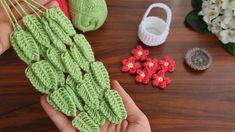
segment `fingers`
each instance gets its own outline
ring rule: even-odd
[[[124,104],[126,108],[128,115],[127,120],[130,122],[136,122],[138,120],[143,120],[141,119],[146,117],[145,116],[142,112],[137,106],[132,99],[126,92],[119,83],[116,80],[112,82],[112,84],[113,88],[117,91],[122,98]]]
[[[63,132],[76,132],[76,129],[71,125],[71,121],[70,120],[66,118],[66,116],[59,112],[55,110],[48,104],[45,96],[42,96],[40,100],[42,106],[45,111],[50,118],[55,124],[60,131]]]
[[[2,22],[1,24],[0,22],[0,30],[1,28],[0,33],[0,55],[7,50],[10,46],[9,38],[11,31],[12,33],[12,28],[10,23],[6,22]]]
[[[44,6],[49,8],[56,7],[58,6],[58,2],[55,0],[38,0],[38,4],[39,3]],[[20,6],[16,4],[14,5],[15,7],[12,6],[11,8],[13,13],[17,20],[21,19],[22,18],[21,14],[22,16],[23,12],[20,7]],[[34,13],[33,12],[29,7],[23,0],[20,4],[21,6],[24,10],[26,12],[30,14]],[[29,1],[29,3],[32,3],[32,5],[36,6],[38,9],[43,10],[39,5],[33,4],[33,2]],[[38,12],[36,9],[35,11],[38,13]],[[18,13],[19,11],[20,13],[20,14]],[[14,1],[16,0],[11,0]]]

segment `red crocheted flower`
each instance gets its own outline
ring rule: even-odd
[[[133,49],[132,52],[133,56],[137,59],[135,60],[142,60],[142,61],[146,60],[149,54],[149,51],[148,50],[144,50],[142,47],[142,45],[141,47],[140,45],[135,48],[137,49]]]
[[[137,70],[137,72],[136,81],[144,84],[148,84],[150,79],[152,75],[151,71],[145,70],[146,69],[142,70]]]
[[[147,58],[147,61],[143,64],[144,68],[152,72],[153,73],[157,72],[156,71],[161,69],[160,65],[158,64],[158,60],[154,58]]]
[[[169,57],[167,56],[165,56],[164,59],[159,61],[159,65],[161,66],[162,71],[167,72],[167,71],[172,72],[174,71],[175,67],[175,61]]]
[[[152,82],[154,87],[155,85],[157,88],[157,86],[162,89],[166,88],[167,85],[171,83],[171,82],[170,78],[166,77],[165,78],[165,73],[163,71],[159,71],[158,73],[153,75],[153,82]]]
[[[140,64],[138,61],[137,63],[134,57],[129,57],[128,59],[124,59],[122,62],[123,66],[122,65],[122,70],[123,72],[136,73],[137,69],[140,68]]]

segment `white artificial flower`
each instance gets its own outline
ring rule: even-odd
[[[219,39],[225,44],[227,44],[231,42],[234,43],[235,41],[235,30],[227,29],[222,31],[221,31],[219,35]]]
[[[235,8],[231,8],[233,9],[226,9],[224,12],[224,18],[223,22],[225,26],[225,28],[227,28],[234,29],[235,27],[235,10],[234,12]]]
[[[208,30],[215,34],[219,34],[219,32],[223,30],[221,26],[221,17],[216,17],[218,18],[214,19],[210,25],[208,25]]]
[[[220,12],[219,7],[215,5],[211,5],[203,9],[204,15],[203,20],[207,23],[211,23],[211,21],[217,17],[218,15],[219,17]]]
[[[233,8],[235,5],[235,0],[222,0],[222,8],[226,10],[226,9]]]

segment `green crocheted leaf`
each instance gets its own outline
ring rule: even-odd
[[[64,52],[66,51],[66,47],[60,39],[61,38],[57,38],[59,37],[54,33],[49,25],[49,24],[45,18],[42,18],[41,21],[45,30],[47,33],[50,39],[53,44],[53,46],[59,50],[59,51]]]
[[[99,99],[102,99],[103,98],[105,89],[99,85],[99,84],[96,80],[94,76],[90,73],[87,73],[86,76],[87,80],[89,80],[89,81],[93,87],[93,88],[96,92],[98,96]]]
[[[52,89],[47,88],[40,79],[40,78],[37,77],[33,72],[31,68],[32,67],[28,67],[25,71],[26,77],[30,80],[31,84],[35,87],[35,89],[42,93],[47,94],[49,94],[51,90]]]
[[[50,104],[55,110],[60,111],[58,107],[55,103],[50,97],[51,96],[47,96],[46,98],[49,105]]]
[[[58,38],[65,44],[69,45],[73,45],[72,39],[71,39],[69,35],[66,34],[56,22],[51,19],[47,19],[48,22],[50,27],[55,34],[56,34],[57,38]]]
[[[73,25],[70,20],[66,17],[59,7],[55,7],[57,8],[52,8],[47,10],[45,16],[46,16],[57,22],[64,31],[70,36],[74,36],[76,33],[75,29],[74,29]]]
[[[84,109],[93,120],[93,121],[99,125],[103,125],[105,122],[106,118],[103,114],[103,112],[102,114],[99,110],[93,109],[87,105],[86,106],[85,104]]]
[[[30,64],[31,61],[24,53],[20,48],[16,42],[14,37],[13,36],[14,32],[12,35],[11,33],[11,38],[10,39],[12,47],[13,45],[13,49],[14,49],[21,60],[28,64]]]
[[[82,69],[87,72],[89,71],[89,62],[87,62],[87,61],[83,55],[81,54],[77,48],[77,46],[73,45],[71,46],[70,47],[70,53],[73,58],[80,67]]]
[[[47,50],[46,55],[48,60],[58,69],[64,72],[66,72],[66,70],[61,59],[59,54],[58,53],[54,48],[51,48]]]
[[[76,88],[78,84],[73,78],[73,76],[72,78],[69,74],[66,79],[66,85],[70,86],[72,89],[76,89]]]
[[[63,72],[54,68],[55,71],[57,75],[56,75],[58,82],[59,87],[60,86],[64,86],[65,84],[65,76]]]
[[[80,51],[89,62],[94,62],[95,60],[94,54],[91,47],[89,43],[86,39],[84,35],[80,34],[76,34],[73,39],[74,39],[75,44],[79,47],[78,48]]]
[[[39,48],[36,42],[30,33],[26,32],[22,29],[17,29],[19,30],[15,30],[11,36],[11,40],[13,47],[17,52],[18,56],[21,56],[22,60],[28,63],[34,60],[39,60],[40,56],[39,52]]]
[[[54,93],[49,94],[49,97],[59,109],[60,110],[66,115],[69,116],[73,116],[74,118],[77,114],[77,111],[76,106],[74,101],[73,103],[73,100],[71,96],[68,92],[64,87],[62,87],[58,89],[53,92]]]
[[[42,60],[33,64],[32,65],[31,67],[32,71],[43,84],[49,89],[56,89],[58,85],[58,81],[56,76],[57,74],[53,69],[53,68],[50,64],[50,63],[45,60]]]
[[[84,75],[84,79],[82,83],[82,84],[77,86],[77,91],[81,96],[83,100],[84,100],[86,104],[90,106],[91,108],[98,109],[99,107],[99,103],[100,103],[98,94],[94,88],[91,82],[90,81],[89,77],[89,73],[87,73]]]
[[[63,63],[65,67],[67,72],[74,78],[72,79],[76,79],[74,80],[79,83],[80,82],[82,81],[82,73],[78,65],[77,65],[69,54],[70,53],[66,52],[62,54],[61,57]]]
[[[109,105],[114,113],[121,119],[125,119],[127,117],[127,113],[125,109],[125,107],[123,103],[121,98],[117,92],[117,91],[112,90],[108,90],[107,92],[106,90],[105,97],[106,99],[109,104]]]
[[[105,100],[101,102],[100,106],[100,110],[109,120],[111,122],[115,124],[117,124],[121,123],[122,119],[117,116],[112,110],[106,101]]]
[[[74,118],[72,122],[72,125],[76,128],[80,130],[82,132],[99,132],[99,126],[93,121],[91,117],[90,118],[86,112],[82,112]]]
[[[77,107],[79,111],[83,111],[84,109],[83,110],[84,104],[83,102],[80,97],[79,99],[77,96],[70,86],[67,86],[65,87],[67,91],[70,95],[70,96],[75,104],[76,104],[76,108]]]
[[[99,61],[92,63],[91,66],[91,70],[95,78],[99,84],[99,85],[105,89],[110,89],[110,81],[108,73],[105,67],[102,62],[97,62]]]
[[[42,24],[38,19],[36,16],[32,15],[25,15],[23,18],[24,25],[25,25],[32,35],[37,42],[44,46],[49,48],[50,46],[50,41],[48,36],[44,29]]]

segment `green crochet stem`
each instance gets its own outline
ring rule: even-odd
[[[72,124],[73,126],[83,132],[91,131],[94,132],[99,131],[99,126],[103,124],[107,118],[113,123],[119,124],[124,118],[125,120],[127,114],[121,98],[118,93],[110,89],[110,82],[108,73],[102,62],[96,61],[90,44],[82,34],[76,34],[75,29],[70,25],[72,25],[59,8],[46,9],[46,11],[42,12],[43,16],[39,17],[32,15],[26,13],[22,14],[25,30],[19,26],[14,16],[6,2],[2,0],[1,3],[15,26],[14,30],[11,34],[10,38],[13,47],[20,59],[29,64],[25,71],[26,76],[35,88],[37,90],[42,93],[47,94],[47,101],[52,107],[68,116],[74,117]],[[37,9],[33,6],[29,4],[27,0],[23,0],[35,13]],[[20,10],[24,10],[22,6]],[[19,9],[17,12],[20,13]]]

